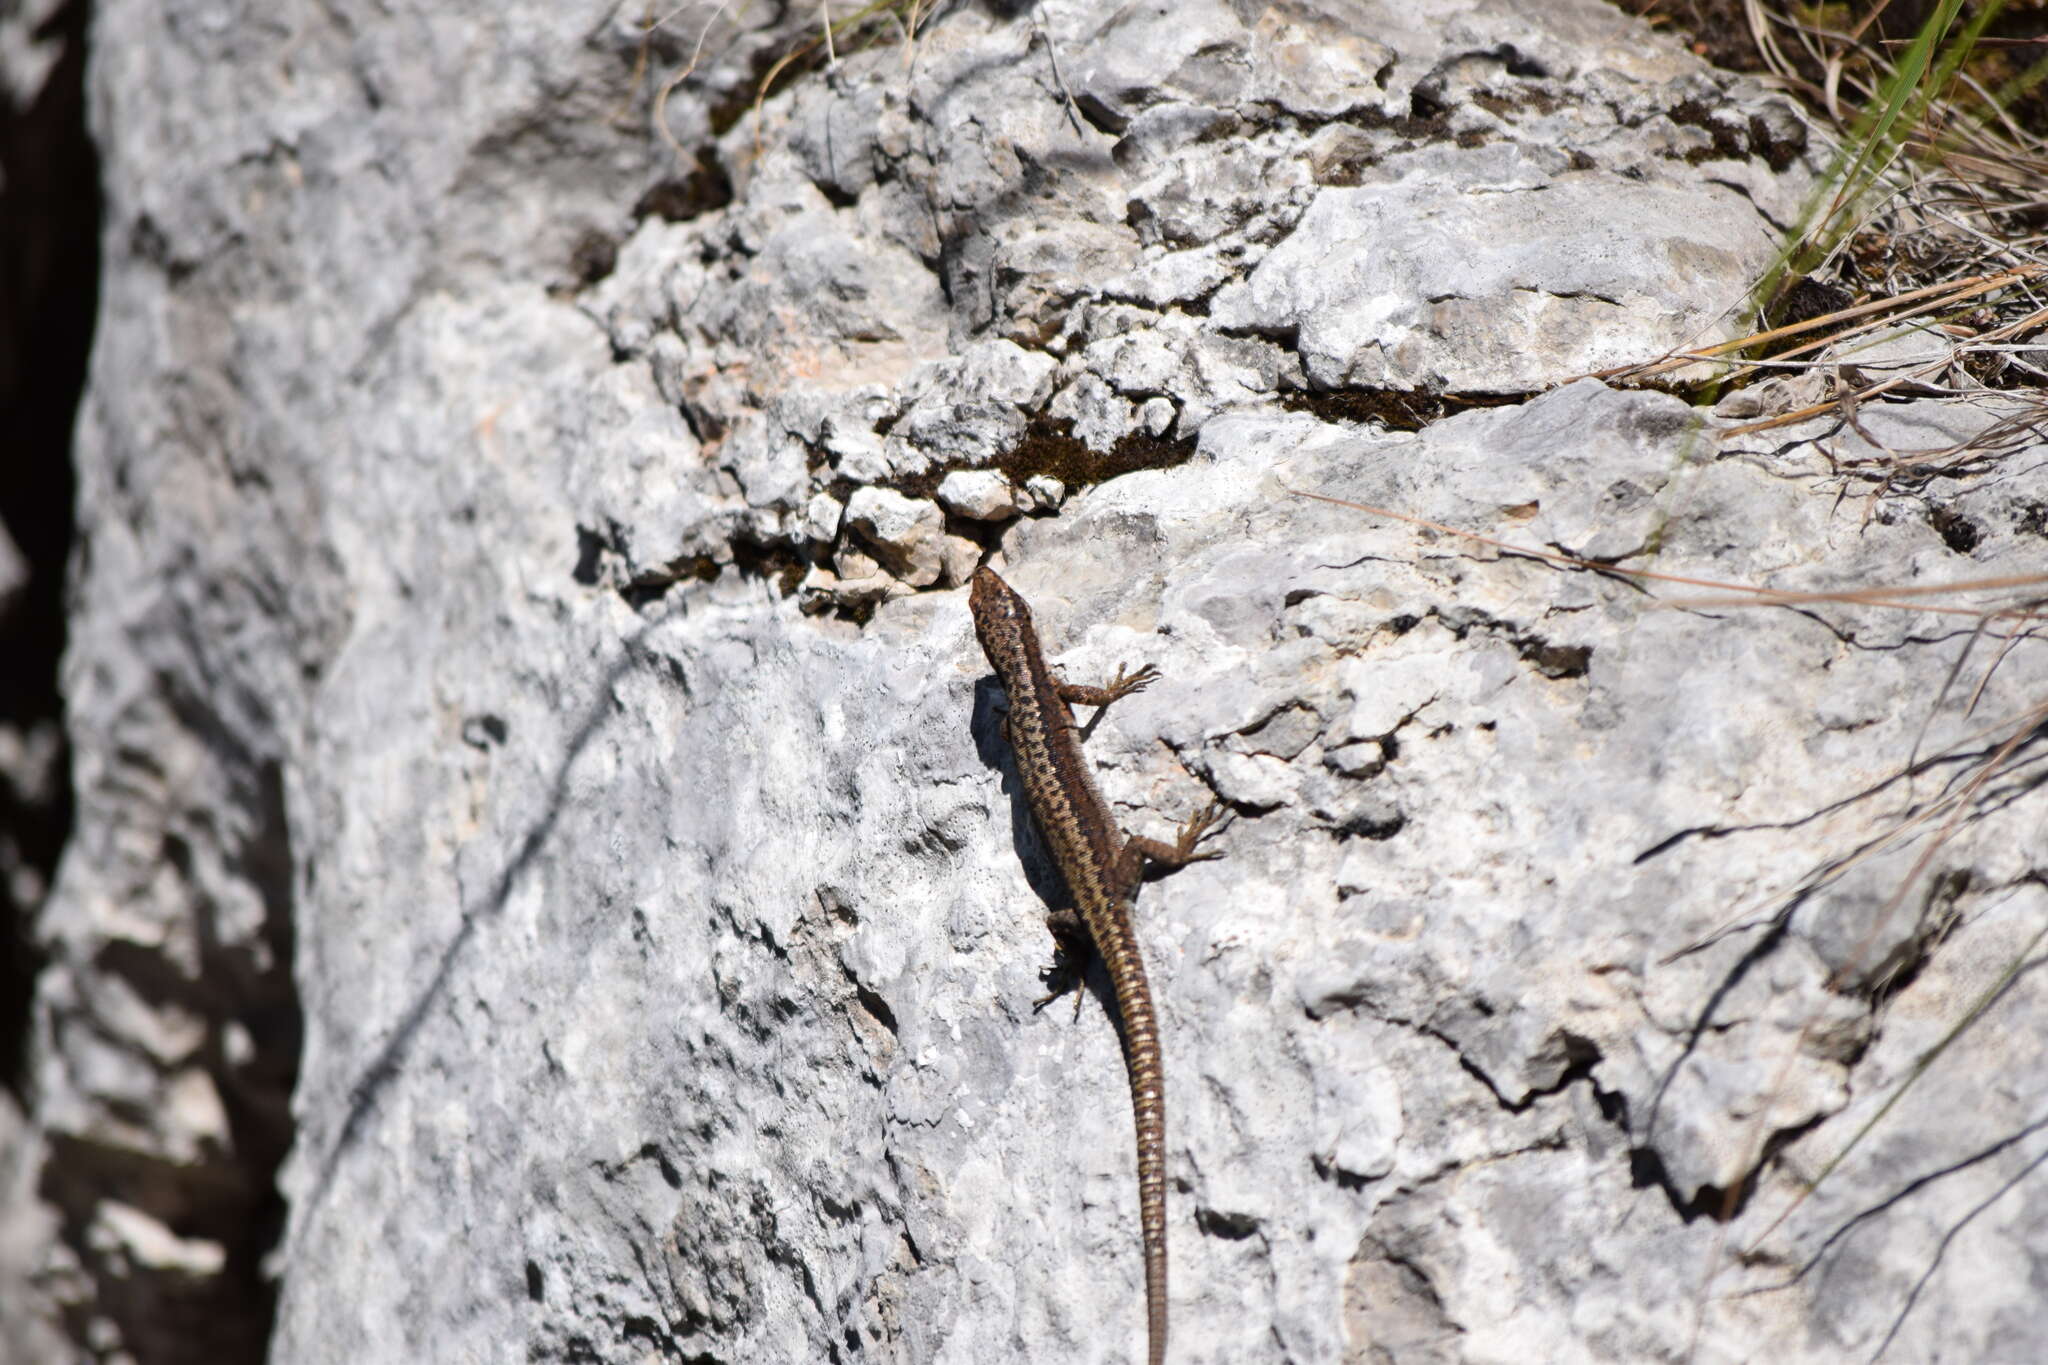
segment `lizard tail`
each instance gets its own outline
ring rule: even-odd
[[[1141,1228],[1143,1238],[1148,1319],[1148,1365],[1164,1365],[1167,1335],[1167,1273],[1164,1085],[1156,1019],[1146,976],[1134,942],[1126,942],[1111,972],[1123,1025],[1125,1053],[1134,1109]]]

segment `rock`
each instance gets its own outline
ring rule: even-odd
[[[943,586],[965,586],[981,561],[984,551],[976,541],[963,537],[949,534],[942,538],[942,553],[943,569],[940,581]]]
[[[1022,495],[1030,511],[1056,511],[1066,499],[1067,489],[1060,480],[1044,475],[1034,475],[1026,480]]]
[[[972,519],[988,521],[1006,520],[1016,515],[1015,495],[1006,477],[997,472],[984,470],[961,470],[948,474],[938,487],[936,495],[939,502],[948,512]]]
[[[936,504],[925,500],[908,498],[886,488],[868,487],[857,490],[848,501],[844,521],[871,547],[890,572],[914,588],[936,583],[945,559],[943,540],[943,515]]]
[[[1036,1010],[1058,888],[1027,818],[959,581],[986,555],[1031,602],[1051,666],[1076,684],[1153,663],[1161,676],[1093,723],[1087,762],[1121,823],[1157,838],[1220,794],[1235,806],[1223,853],[1140,889],[1136,916],[1167,1064],[1174,1358],[1340,1360],[1411,1350],[1478,1359],[2032,1359],[2048,1349],[2032,1206],[2048,988],[2037,976],[2040,650],[1925,596],[1734,607],[1700,581],[1804,590],[1952,584],[2039,561],[2042,446],[2023,399],[1904,400],[1745,439],[1726,415],[1572,375],[1717,337],[1815,180],[1795,119],[1609,6],[1045,4],[949,7],[903,49],[849,44],[726,124],[816,12],[718,29],[665,113],[686,154],[616,113],[695,48],[620,11],[516,4],[494,25],[311,26],[290,55],[127,0],[96,6],[95,101],[109,188],[103,309],[78,438],[81,540],[66,668],[77,826],[43,916],[26,1114],[0,1096],[0,1356],[27,1360],[1136,1359],[1144,1318],[1126,1074],[1106,1011]],[[1894,453],[1994,439],[1996,460],[1899,469]],[[998,474],[1036,516],[1001,518]]]
[[[190,1278],[202,1278],[219,1275],[225,1264],[224,1250],[219,1244],[195,1239],[182,1239],[147,1214],[110,1199],[99,1203],[97,1221],[87,1236],[103,1255],[121,1258],[137,1270]]]
[[[830,544],[837,539],[844,515],[844,505],[827,493],[820,492],[810,497],[805,508],[803,530],[806,539],[815,543]]]

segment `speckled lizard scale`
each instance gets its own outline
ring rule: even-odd
[[[999,576],[984,566],[972,579],[970,602],[978,637],[1010,703],[1004,729],[1029,809],[1074,902],[1087,937],[1105,964],[1117,999],[1134,1110],[1141,1226],[1144,1240],[1150,1365],[1163,1365],[1167,1334],[1165,1140],[1164,1084],[1156,1016],[1130,910],[1147,859],[1172,867],[1219,854],[1194,851],[1218,813],[1214,806],[1184,823],[1175,845],[1123,835],[1093,779],[1070,706],[1102,707],[1145,686],[1158,675],[1150,665],[1099,688],[1062,683],[1046,664],[1028,606]],[[1054,926],[1065,939],[1072,931]]]

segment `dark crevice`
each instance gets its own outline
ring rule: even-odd
[[[640,1159],[653,1162],[665,1185],[673,1190],[680,1189],[684,1183],[682,1173],[670,1159],[665,1150],[658,1144],[650,1142],[643,1144],[638,1153]]]
[[[1683,1222],[1689,1224],[1702,1217],[1717,1218],[1729,1207],[1728,1192],[1712,1186],[1704,1187],[1691,1195],[1682,1194],[1655,1148],[1635,1142],[1628,1149],[1631,1183],[1634,1189],[1654,1189],[1660,1191]],[[1625,1093],[1602,1090],[1596,1083],[1593,1088],[1594,1097],[1604,1119],[1626,1133],[1632,1133],[1630,1108]],[[1745,1181],[1738,1184],[1738,1191],[1752,1182]]]
[[[793,595],[811,565],[810,557],[801,549],[790,544],[755,540],[742,537],[731,542],[734,566],[744,577],[772,580],[781,596]]]
[[[1592,650],[1590,646],[1566,646],[1553,644],[1538,637],[1529,636],[1514,640],[1520,656],[1535,667],[1539,673],[1554,680],[1581,677],[1587,675]]]
[[[1036,417],[1014,448],[996,460],[994,467],[1008,475],[1014,484],[1021,487],[1030,477],[1045,475],[1059,480],[1071,490],[1141,470],[1170,468],[1183,463],[1194,453],[1195,440],[1154,437],[1141,431],[1129,432],[1117,440],[1108,452],[1098,452],[1073,435],[1073,424],[1065,418]],[[929,477],[931,487],[935,489],[944,471]],[[925,496],[905,487],[912,496]]]
[[[1978,547],[1983,538],[1982,528],[1970,518],[1949,508],[1933,507],[1928,512],[1929,523],[1951,551],[1967,556]]]
[[[1522,630],[1507,622],[1477,613],[1456,613],[1434,612],[1439,622],[1457,638],[1463,641],[1473,630],[1485,630],[1497,634],[1515,649],[1518,657],[1544,676],[1553,680],[1562,680],[1584,677],[1589,673],[1592,646],[1556,644],[1533,632]]]
[[[734,192],[730,179],[716,157],[716,148],[708,145],[696,149],[695,163],[685,175],[662,181],[647,190],[633,208],[632,217],[637,222],[650,217],[658,217],[670,223],[684,222],[724,207],[731,202]]]
[[[1675,1059],[1666,1067],[1649,1102],[1644,1124],[1631,1151],[1631,1168],[1636,1188],[1659,1187],[1686,1223],[1703,1216],[1726,1222],[1738,1216],[1755,1190],[1754,1174],[1767,1166],[1781,1149],[1823,1121],[1818,1117],[1773,1133],[1765,1142],[1756,1162],[1731,1187],[1704,1185],[1689,1195],[1675,1185],[1653,1145],[1664,1098],[1698,1047],[1702,1038],[1715,1027],[1717,1012],[1752,970],[1771,956],[1788,933],[1790,916],[1806,893],[1802,892],[1768,927],[1761,937],[1728,968],[1700,1007]]]
[[[615,237],[598,229],[588,229],[580,235],[572,249],[569,270],[570,277],[578,287],[589,287],[609,276],[616,266],[619,244]]]
[[[1461,1069],[1489,1093],[1500,1108],[1509,1113],[1518,1113],[1527,1107],[1526,1103],[1518,1104],[1505,1096],[1486,1072],[1466,1056],[1454,1040],[1434,1030],[1427,1029],[1423,1030],[1441,1043],[1452,1050]]]
[[[900,1032],[898,1022],[892,1010],[880,995],[858,980],[851,969],[842,965],[842,970],[848,981],[853,987],[859,1004],[871,1017],[893,1035]]]
[[[509,737],[509,726],[503,718],[491,713],[482,713],[465,717],[461,733],[464,742],[481,751],[503,746]]]
[[[1093,91],[1084,89],[1076,98],[1075,107],[1084,121],[1099,133],[1112,137],[1120,137],[1129,127],[1128,121],[1106,103]]]
[[[1280,393],[1278,401],[1287,410],[1308,413],[1325,422],[1376,422],[1394,431],[1415,432],[1443,418],[1468,409],[1514,406],[1526,402],[1531,394],[1442,394],[1423,389],[1350,388],[1331,391],[1292,390]]]
[[[1516,1114],[1524,1113],[1542,1099],[1553,1097],[1582,1081],[1591,1081],[1593,1071],[1601,1059],[1599,1048],[1590,1039],[1566,1032],[1556,1038],[1565,1062],[1556,1079],[1548,1084],[1529,1088],[1520,1099],[1510,1099],[1484,1070],[1471,1060],[1457,1041],[1436,1028],[1424,1026],[1421,1032],[1452,1050],[1462,1068],[1488,1091],[1504,1111]],[[1472,1004],[1482,1017],[1490,1017],[1496,1012],[1485,1000],[1473,1000]]]
[[[577,559],[571,571],[572,580],[583,586],[595,586],[601,581],[607,555],[616,553],[615,528],[609,527],[603,532],[579,524],[575,529],[577,544]]]
[[[41,1172],[37,1191],[59,1214],[61,1235],[96,1288],[90,1302],[71,1310],[65,1325],[83,1342],[115,1325],[123,1355],[144,1365],[254,1364],[266,1358],[277,1291],[263,1264],[282,1234],[287,1210],[274,1178],[294,1135],[289,1105],[299,1066],[303,1021],[292,973],[294,946],[293,857],[281,770],[275,762],[252,759],[213,719],[210,727],[180,716],[229,767],[248,766],[236,784],[248,832],[218,848],[230,880],[255,890],[264,911],[256,939],[221,933],[221,908],[189,882],[199,970],[188,975],[148,949],[110,946],[99,954],[94,967],[125,982],[142,1001],[204,1021],[204,1035],[192,1059],[220,1099],[227,1127],[225,1144],[204,1146],[197,1158],[178,1158],[57,1130]],[[109,1199],[149,1217],[179,1238],[214,1244],[222,1256],[217,1269],[137,1266],[108,1237]],[[172,834],[165,839],[165,865],[173,869],[192,864],[190,843]]]
[[[1720,117],[1720,110],[1701,99],[1688,99],[1666,109],[1666,115],[1674,125],[1697,128],[1708,135],[1712,146],[1688,151],[1683,158],[1692,165],[1711,159],[1741,160],[1748,152],[1748,128],[1746,122],[1737,123],[1731,112],[1729,117]]]
[[[1701,1185],[1690,1197],[1679,1190],[1656,1150],[1645,1147],[1632,1147],[1629,1152],[1632,1184],[1637,1189],[1655,1188],[1661,1191],[1684,1223],[1691,1223],[1703,1217],[1726,1225],[1740,1216],[1756,1191],[1758,1173],[1768,1168],[1782,1150],[1825,1121],[1817,1116],[1802,1123],[1771,1133],[1764,1143],[1757,1161],[1730,1186]]]
[[[1342,1167],[1323,1154],[1311,1154],[1310,1165],[1318,1178],[1332,1183],[1339,1191],[1356,1192],[1366,1188],[1382,1177],[1371,1176]]]
[[[1661,1191],[1682,1222],[1689,1224],[1704,1216],[1711,1216],[1721,1205],[1721,1192],[1711,1187],[1704,1187],[1696,1196],[1688,1198],[1679,1192],[1657,1152],[1650,1148],[1634,1147],[1629,1150],[1631,1185],[1637,1189],[1655,1189]]]
[[[1405,828],[1408,819],[1404,813],[1396,812],[1390,815],[1376,816],[1363,813],[1355,814],[1333,827],[1332,833],[1340,843],[1356,838],[1379,843],[1393,838]]]
[[[22,92],[0,89],[0,428],[8,451],[0,464],[0,531],[19,554],[20,578],[9,571],[7,551],[0,549],[0,717],[14,760],[0,765],[0,1084],[26,1104],[26,1068],[34,982],[42,964],[29,928],[71,829],[74,802],[58,670],[65,643],[64,578],[74,539],[72,433],[85,378],[98,299],[101,204],[97,153],[85,129],[83,79],[89,4],[75,0],[57,8],[33,35],[58,55],[43,84],[24,105]]]
[[[1135,471],[1168,468],[1184,463],[1196,450],[1195,440],[1156,437],[1142,431],[1127,432],[1106,451],[1095,450],[1074,434],[1071,420],[1035,415],[1016,444],[989,464],[938,465],[912,475],[865,485],[844,477],[831,479],[819,490],[846,504],[862,486],[885,488],[912,498],[932,500],[945,477],[956,469],[989,468],[1003,472],[1018,489],[1041,474],[1059,481],[1069,492]],[[610,585],[636,612],[660,601],[675,584],[686,581],[711,582],[729,566],[707,552],[686,555],[633,572],[629,570],[625,528],[609,520],[603,528],[576,525],[576,558],[569,572],[577,583],[592,587]],[[825,550],[802,541],[736,535],[729,541],[730,567],[746,577],[770,582],[780,596],[794,596],[812,566],[830,562]],[[1005,525],[946,513],[944,532],[973,542],[989,553],[999,546]],[[878,603],[866,601],[825,607],[839,619],[865,625]]]
[[[1196,1210],[1195,1222],[1204,1234],[1226,1241],[1241,1241],[1254,1235],[1259,1229],[1259,1220],[1247,1214],[1223,1212],[1212,1207],[1203,1207]]]
[[[684,556],[638,574],[617,587],[621,598],[637,612],[659,602],[676,583],[689,581],[706,582],[714,580],[720,572],[719,565],[709,554]]]

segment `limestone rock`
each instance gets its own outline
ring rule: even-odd
[[[215,27],[119,0],[100,6],[95,105],[108,158],[107,282],[79,454],[82,553],[67,676],[79,823],[42,923],[32,1114],[0,1109],[0,1348],[196,1360],[173,1329],[276,1289],[275,1360],[1135,1360],[1143,1323],[1129,1107],[1115,1033],[1099,1008],[1035,1012],[1058,889],[1023,811],[958,580],[986,556],[1032,601],[1053,664],[1078,683],[1151,662],[1163,675],[1094,728],[1089,761],[1120,820],[1155,837],[1216,795],[1234,807],[1225,855],[1144,887],[1136,911],[1167,1056],[1174,1361],[2030,1359],[2048,1350],[2035,1284],[2048,1270],[2026,1192],[2048,1077],[2039,948],[2039,640],[1986,641],[1937,596],[1733,607],[1700,580],[1795,590],[1938,584],[2039,569],[2042,444],[2020,406],[1920,397],[1746,439],[1710,409],[1572,376],[1722,335],[1814,174],[1791,114],[1603,4],[1135,3],[950,6],[903,48],[848,46],[727,124],[809,9],[763,31],[721,27],[665,112],[687,158],[632,121],[639,59],[680,71],[695,33],[645,33],[613,6],[513,4],[488,25],[403,6],[364,26]],[[1404,431],[1371,416],[1388,395],[1504,397]],[[1877,470],[1885,452],[1997,439],[1986,463]],[[975,519],[993,485],[998,470],[1034,515]]]

